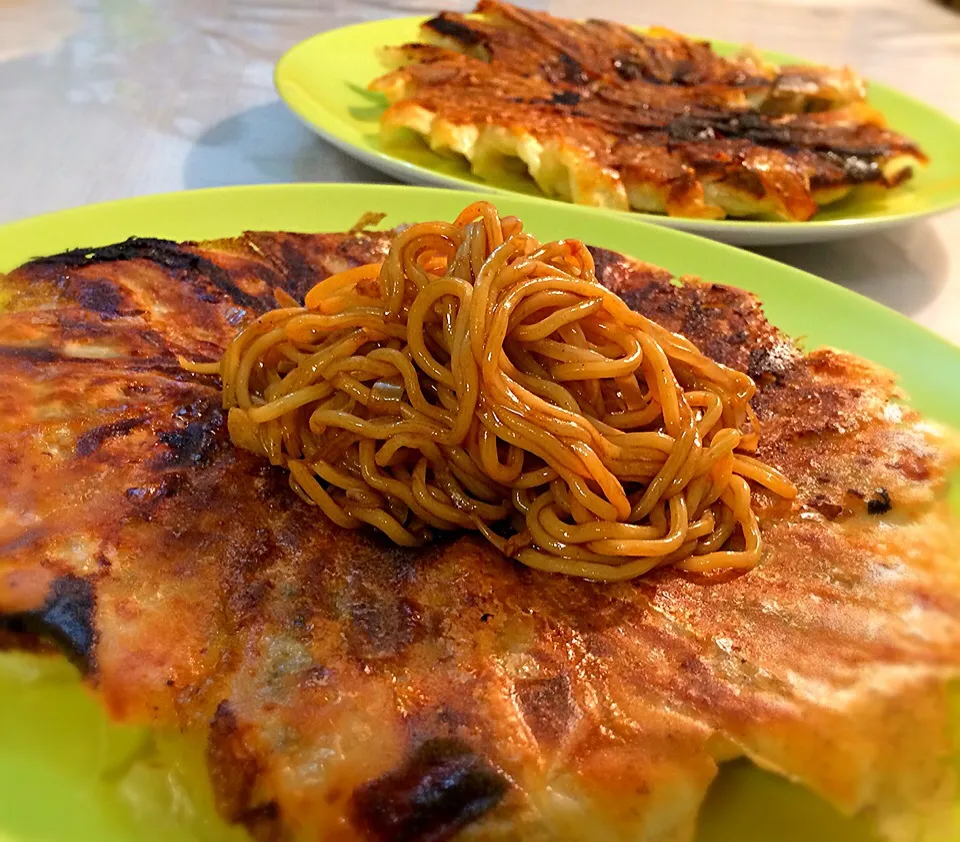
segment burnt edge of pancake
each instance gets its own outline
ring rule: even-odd
[[[423,24],[424,28],[431,30],[440,35],[453,38],[465,46],[474,46],[482,43],[482,36],[464,22],[453,19],[446,13],[441,13]]]
[[[511,786],[502,774],[461,740],[449,738],[433,738],[418,746],[399,768],[361,786],[351,796],[351,807],[358,824],[373,837],[384,842],[439,842],[453,837],[456,832],[498,804]]]
[[[96,602],[96,586],[88,579],[70,575],[65,575],[54,579],[50,585],[43,605],[36,609],[10,615],[0,614],[0,628],[17,636],[36,636],[49,640],[86,676],[92,676],[96,669],[96,654],[97,632],[95,624]]]
[[[150,261],[166,269],[198,273],[206,277],[239,307],[254,307],[262,303],[260,299],[240,289],[230,278],[229,274],[214,262],[185,248],[182,244],[170,240],[147,237],[131,237],[119,243],[87,248],[79,247],[53,255],[34,258],[25,265],[39,267],[48,266],[52,267],[63,266],[77,268],[103,263],[142,260]],[[107,287],[102,287],[100,293],[90,293],[91,309],[99,309],[115,301]]]
[[[172,240],[148,237],[131,237],[121,242],[94,247],[77,247],[55,254],[36,257],[26,262],[24,266],[40,266],[47,265],[74,268],[106,262],[127,261],[141,259],[149,261],[168,269],[181,269],[207,271],[212,267],[215,271],[220,271],[218,267],[210,261],[185,249],[182,244]]]
[[[256,755],[245,742],[243,731],[229,703],[225,700],[218,705],[210,725],[206,754],[218,810],[227,820],[245,826],[256,839],[277,839],[279,812],[275,801],[257,801],[254,794],[257,779],[262,770]]]

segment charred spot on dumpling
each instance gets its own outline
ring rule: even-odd
[[[552,104],[559,105],[577,105],[581,99],[581,95],[575,91],[561,91],[559,92],[555,92],[552,96]]]
[[[157,459],[157,467],[179,468],[204,465],[209,462],[219,444],[224,443],[224,413],[217,407],[208,405],[194,408],[195,416],[184,425],[158,434],[158,439],[161,444],[166,446],[166,452]]]
[[[0,616],[0,624],[15,634],[33,635],[53,641],[69,659],[85,674],[92,674],[96,668],[96,658],[95,649],[97,634],[95,623],[96,593],[92,581],[71,574],[53,580],[43,605],[35,610],[9,616]]]
[[[92,455],[104,445],[109,440],[125,436],[137,428],[146,424],[148,419],[145,415],[123,419],[94,427],[83,434],[78,438],[74,449],[77,456],[83,457]]]
[[[870,515],[879,515],[887,513],[892,509],[892,505],[889,493],[885,488],[878,488],[873,493],[867,502],[867,510]]]
[[[467,25],[457,20],[451,19],[442,13],[422,25],[440,35],[454,39],[464,46],[477,46],[481,41],[481,36]]]
[[[587,84],[589,78],[582,65],[573,57],[567,53],[561,51],[556,58],[543,66],[543,74],[547,81],[553,84],[564,83],[579,86]]]
[[[644,74],[644,70],[643,65],[636,61],[633,57],[628,54],[624,54],[614,58],[613,63],[614,70],[622,81],[633,81],[643,78]]]
[[[714,127],[706,120],[688,115],[684,115],[670,122],[667,128],[668,133],[671,140],[685,142],[696,142],[713,140],[716,136]]]
[[[76,291],[76,298],[79,305],[86,309],[97,313],[105,319],[120,316],[125,299],[117,285],[106,279],[85,279]]]
[[[352,796],[353,820],[372,838],[386,842],[443,842],[497,805],[509,789],[508,780],[491,764],[459,739],[433,738],[421,744],[400,767],[359,787]]]
[[[61,358],[57,352],[47,348],[20,346],[0,346],[0,357],[4,357],[13,359],[17,359],[36,364],[55,362]]]

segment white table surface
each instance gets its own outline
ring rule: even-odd
[[[272,82],[273,63],[287,48],[315,32],[359,21],[472,6],[461,0],[117,0],[0,0],[0,223],[74,205],[158,192],[232,184],[304,181],[391,181],[322,142],[290,115],[275,94]],[[635,24],[660,24],[710,37],[745,42],[834,64],[849,63],[865,75],[922,98],[960,120],[960,15],[927,0],[659,0],[526,0],[526,5],[570,16],[611,17]],[[960,344],[960,210],[895,231],[832,244],[765,248],[761,253],[820,275],[880,301]]]

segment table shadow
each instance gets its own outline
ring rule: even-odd
[[[949,280],[950,264],[947,248],[934,225],[927,219],[891,233],[876,234],[830,243],[755,248],[755,252],[815,274],[860,293],[908,316],[916,315],[937,298]]]
[[[372,182],[397,183],[393,179],[358,161],[323,140],[294,117],[279,100],[242,111],[212,126],[196,139],[186,157],[183,174],[184,185],[187,189],[249,184],[304,182]]]

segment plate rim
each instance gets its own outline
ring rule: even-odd
[[[718,220],[706,220],[630,211],[621,211],[584,205],[577,206],[594,213],[608,214],[718,239],[737,245],[772,245],[804,243],[846,238],[888,229],[947,212],[960,206],[960,192],[952,198],[934,199],[924,208],[885,214],[873,217],[853,216],[848,218],[802,222],[729,218]],[[273,78],[275,90],[288,109],[305,125],[323,139],[350,156],[382,172],[411,184],[436,186],[488,192],[503,195],[522,195],[542,201],[561,204],[573,204],[549,197],[525,194],[493,184],[472,182],[397,158],[377,149],[360,146],[333,128],[348,125],[316,100],[310,99],[330,117],[326,124],[316,122],[292,101],[289,92],[291,86],[304,91],[287,69],[298,56],[329,37],[347,35],[351,32],[416,24],[429,19],[431,15],[411,15],[351,23],[313,34],[288,48],[275,64]],[[886,84],[867,80],[868,87],[954,125],[960,138],[960,122],[936,107]],[[801,64],[814,64],[807,59],[776,51],[760,50],[760,55]],[[747,45],[711,38],[709,43],[735,49]]]

